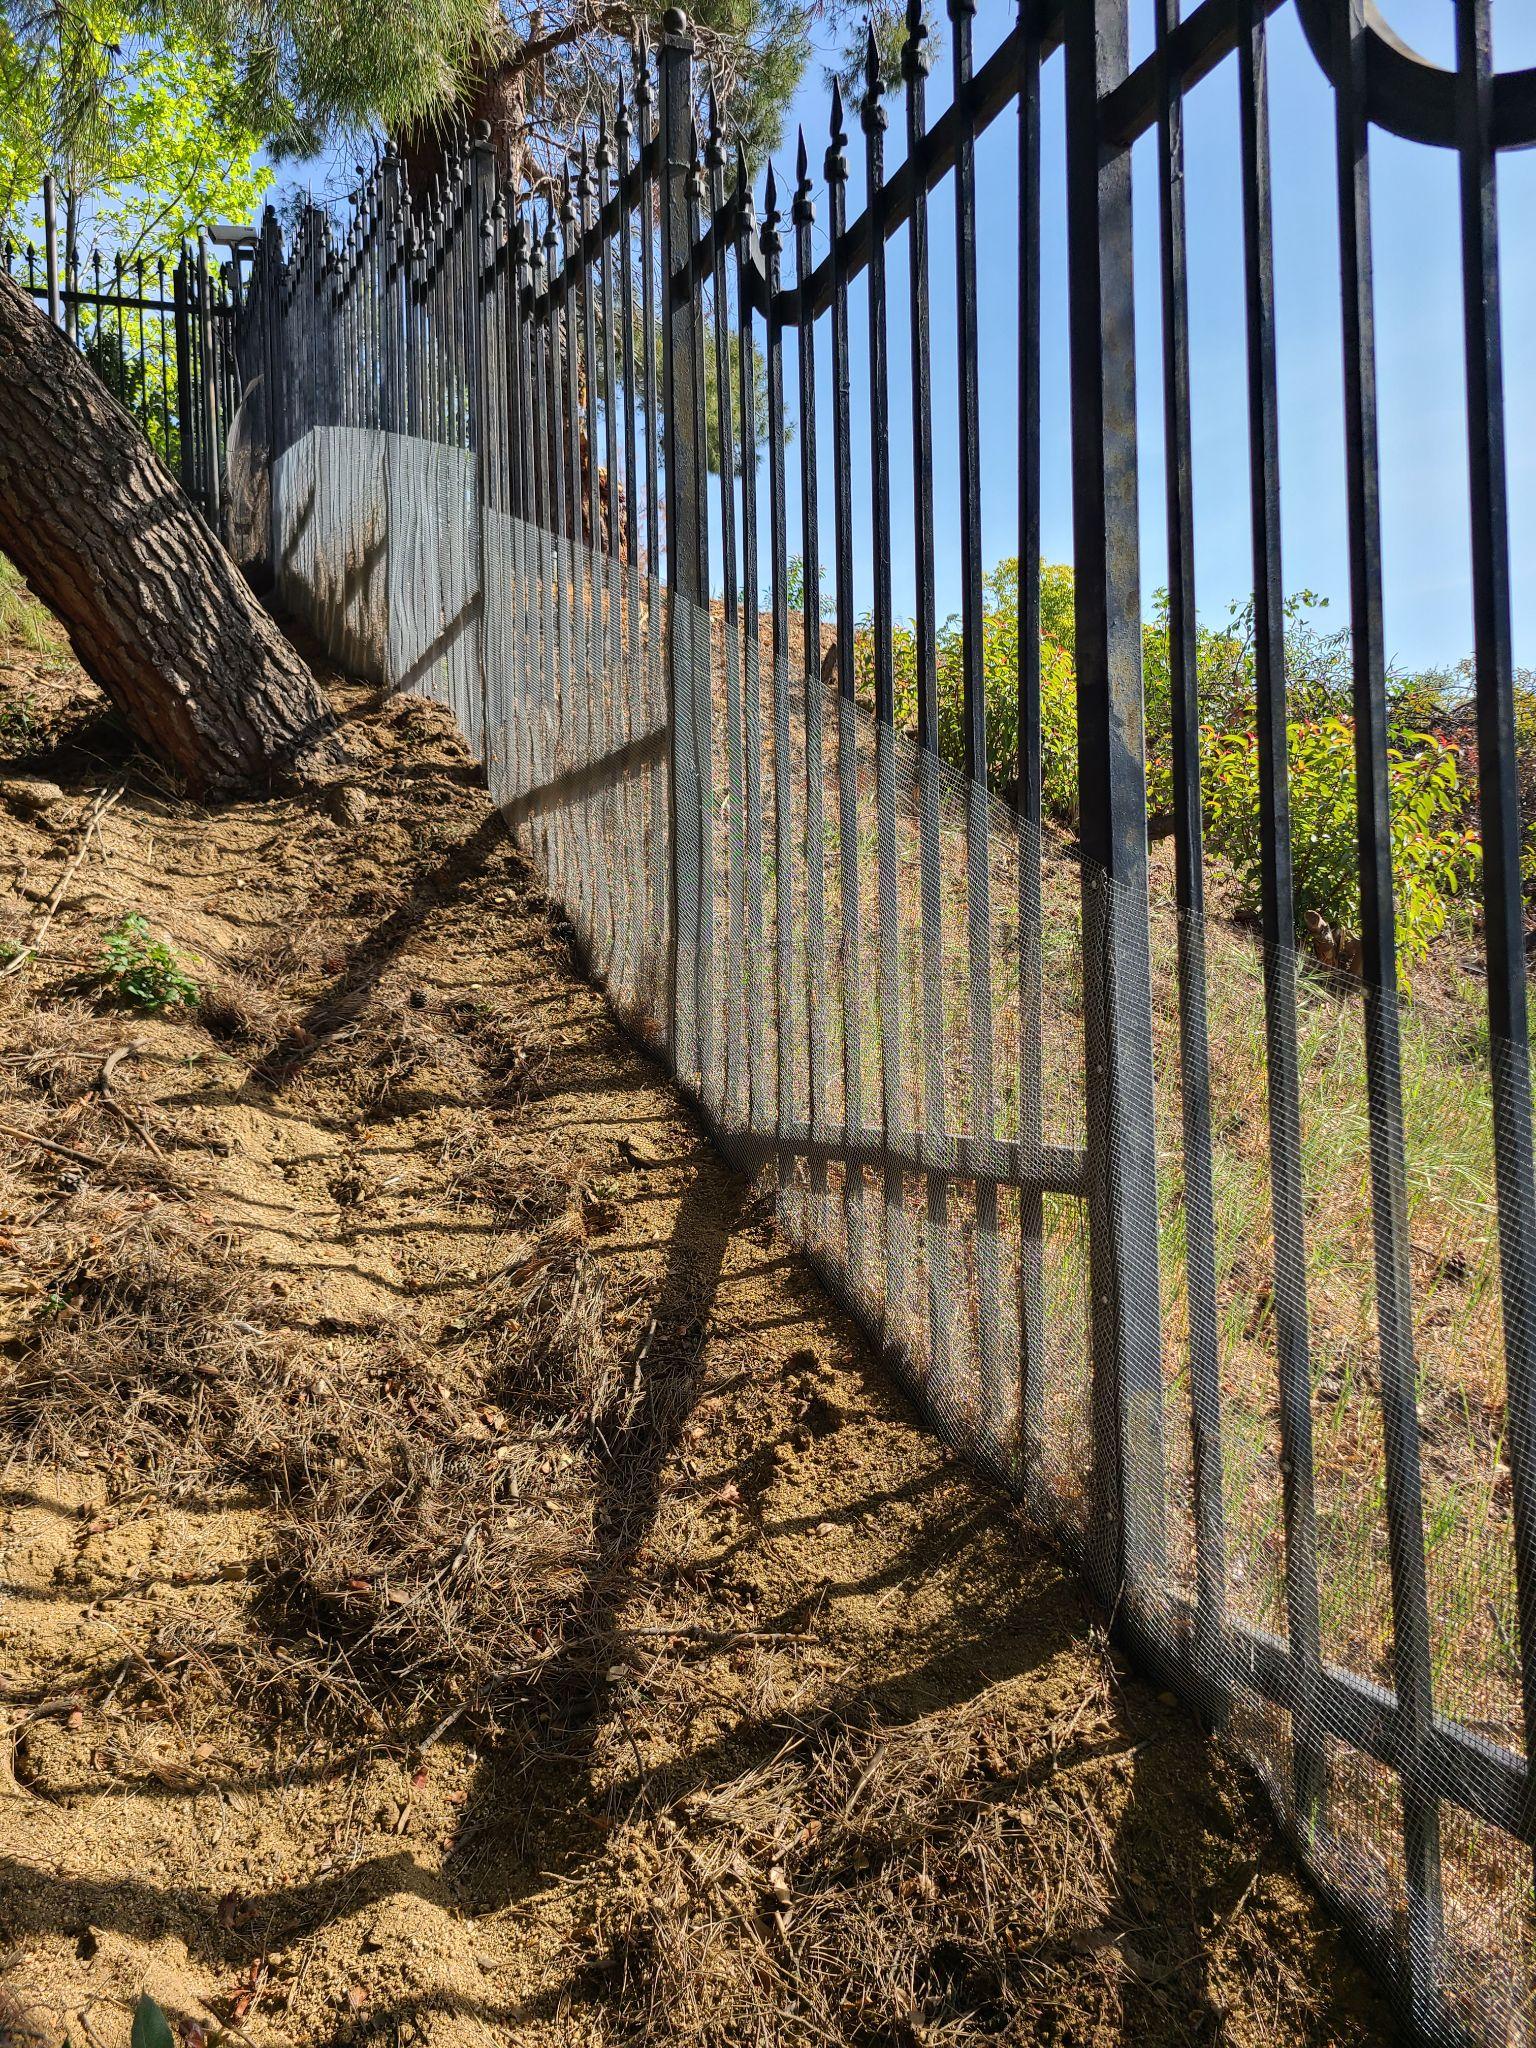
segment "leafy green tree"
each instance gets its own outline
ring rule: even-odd
[[[242,84],[227,53],[205,48],[183,31],[145,31],[143,13],[114,0],[93,0],[62,13],[47,32],[9,16],[0,26],[0,222],[11,234],[40,235],[39,190],[44,170],[55,171],[72,254],[88,229],[130,261],[176,248],[189,231],[212,218],[249,218],[267,182],[262,109]]]
[[[208,220],[251,218],[270,177],[250,102],[227,57],[209,55],[184,35],[138,33],[128,10],[115,0],[96,0],[89,15],[73,19],[75,32],[86,26],[106,65],[89,122],[70,119],[70,80],[80,66],[55,33],[24,51],[9,28],[0,27],[0,74],[13,88],[0,129],[0,232],[36,245],[43,235],[38,189],[43,169],[52,165],[59,182],[64,234],[63,267],[89,291],[97,283],[92,248],[105,258],[104,285],[113,290],[114,265],[120,264],[131,296],[153,295],[187,237]],[[159,402],[173,384],[174,329],[167,321],[131,308],[75,305],[66,300],[69,323],[86,356],[113,395],[142,418],[159,453],[174,462],[179,434],[173,405]]]

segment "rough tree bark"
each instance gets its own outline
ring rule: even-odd
[[[36,594],[63,622],[80,663],[109,697],[139,742],[201,795],[332,773],[342,758],[331,713],[310,671],[252,595],[239,572],[143,437],[68,341],[12,282],[0,276],[0,548],[15,561]]]

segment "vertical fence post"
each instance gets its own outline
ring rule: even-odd
[[[685,1049],[681,1039],[680,990],[695,983],[688,950],[697,946],[701,911],[701,824],[692,710],[697,616],[706,600],[699,560],[700,513],[697,451],[694,447],[697,367],[689,286],[693,39],[686,14],[674,7],[665,16],[659,54],[660,91],[663,396],[668,623],[667,642],[667,711],[671,751],[671,784],[669,796],[670,883],[668,1047],[677,1076],[686,1083],[694,1079],[694,1048]]]
[[[197,248],[197,306],[199,326],[201,385],[199,396],[203,421],[203,445],[206,473],[202,481],[201,504],[211,526],[218,532],[221,524],[221,488],[218,413],[210,303],[210,287],[206,237],[200,230]]]
[[[480,608],[476,630],[481,708],[481,760],[490,771],[490,699],[487,656],[490,591],[487,514],[493,503],[492,475],[505,437],[504,388],[493,373],[495,321],[497,305],[495,247],[496,170],[489,123],[480,121],[474,131],[471,156],[470,312],[469,436],[474,476],[474,511]]]
[[[195,497],[195,482],[193,468],[193,419],[189,296],[188,285],[188,254],[183,244],[175,269],[173,286],[177,400],[178,471],[182,487],[189,497]]]
[[[275,585],[281,577],[278,465],[283,449],[283,398],[285,378],[285,339],[283,323],[284,256],[281,233],[274,210],[268,206],[263,217],[261,247],[262,306],[261,310],[265,413],[267,430],[270,571]],[[178,417],[181,410],[181,392],[178,388]]]
[[[1068,11],[1066,32],[1067,194],[1082,875],[1093,1402],[1095,1465],[1089,1564],[1101,1599],[1135,1617],[1139,1582],[1155,1590],[1165,1559],[1165,1522],[1157,1199],[1151,1032],[1144,729],[1141,661],[1130,151],[1110,144],[1100,121],[1103,98],[1128,72],[1127,0],[1084,0]]]
[[[407,258],[407,225],[403,217],[401,174],[397,151],[392,143],[386,147],[379,174],[379,217],[381,296],[380,300],[382,373],[381,380],[381,424],[386,434],[404,431],[402,294],[401,285]]]
[[[50,171],[43,178],[43,214],[45,249],[45,273],[47,286],[49,319],[56,326],[61,325],[62,315],[58,260],[58,236],[56,212],[55,179]]]

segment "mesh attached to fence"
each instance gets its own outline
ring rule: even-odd
[[[1499,1293],[1461,1283],[1495,1267],[1489,1133],[1452,1145],[1433,1012],[1376,1008],[1225,920],[1180,921],[1155,856],[1151,901],[1085,870],[1064,836],[1037,832],[823,680],[822,648],[671,597],[637,567],[480,504],[467,451],[365,428],[319,428],[286,450],[273,477],[280,592],[348,666],[445,703],[484,762],[493,797],[569,916],[584,957],[629,1029],[669,1061],[734,1160],[773,1185],[783,1225],[885,1351],[943,1435],[1004,1484],[1073,1552],[1146,1661],[1192,1697],[1257,1768],[1315,1876],[1371,1947],[1425,2037],[1524,2040],[1532,2004],[1528,1824],[1502,1398]],[[1465,1194],[1413,1240],[1417,1377],[1402,1385],[1381,1293],[1371,1182],[1384,1163],[1364,1075],[1388,1045],[1403,1066],[1409,1213],[1427,1175],[1462,1172]],[[1303,1052],[1293,1113],[1275,1112],[1276,1023],[1289,1015]],[[1421,1423],[1455,1413],[1471,1457],[1421,1453]]]

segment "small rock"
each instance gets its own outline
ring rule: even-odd
[[[14,815],[24,820],[42,819],[67,801],[65,793],[57,783],[38,778],[12,777],[0,781],[0,799]]]
[[[353,827],[361,824],[372,809],[372,800],[364,790],[345,784],[340,784],[328,791],[326,797],[326,807],[330,815],[338,824]]]

